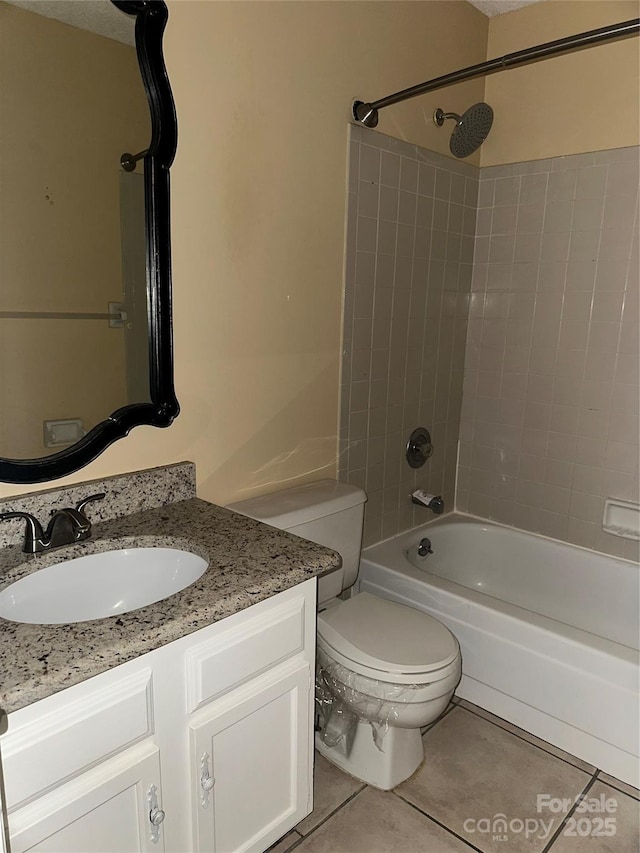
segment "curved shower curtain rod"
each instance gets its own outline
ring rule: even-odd
[[[566,37],[522,50],[450,73],[406,89],[371,103],[355,101],[352,110],[353,117],[360,124],[372,128],[378,124],[378,110],[425,93],[460,82],[495,73],[509,68],[531,63],[559,54],[592,46],[596,44],[637,34],[640,30],[640,18],[627,21]]]

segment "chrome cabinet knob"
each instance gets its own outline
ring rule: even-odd
[[[165,818],[165,812],[159,807],[158,800],[158,788],[152,784],[147,793],[147,798],[149,811],[148,813],[150,826],[149,831],[150,838],[153,844],[157,844],[160,838],[160,826],[163,822]]]
[[[163,822],[165,818],[165,813],[161,808],[155,807],[149,814],[149,819],[152,825],[156,827],[160,826]]]

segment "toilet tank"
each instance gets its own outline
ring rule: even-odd
[[[268,494],[227,505],[229,509],[330,548],[340,553],[343,563],[341,568],[319,578],[318,601],[324,603],[355,583],[359,566],[363,527],[364,507],[367,497],[362,489],[332,480],[324,480]]]

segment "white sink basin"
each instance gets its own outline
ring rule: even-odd
[[[202,576],[208,565],[205,559],[189,552],[168,548],[135,548],[102,552],[67,561],[36,571],[5,588],[0,594],[0,617],[9,621],[37,624],[57,624],[72,623],[104,618],[128,612],[162,600],[186,588]]]

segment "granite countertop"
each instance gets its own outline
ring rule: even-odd
[[[0,620],[0,707],[9,713],[209,625],[306,580],[341,566],[341,557],[333,551],[202,500],[194,498],[94,525],[91,539],[41,555],[26,556],[17,545],[0,549],[0,590],[28,574],[55,563],[93,553],[127,547],[175,547],[196,553],[209,561],[209,568],[194,584],[164,600],[129,613],[98,620],[62,625],[33,625]]]

